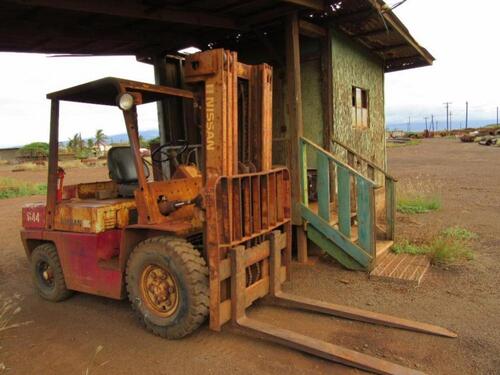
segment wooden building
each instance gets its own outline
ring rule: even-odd
[[[292,180],[293,220],[296,225],[300,261],[307,261],[307,237],[321,246],[348,268],[372,269],[375,265],[379,247],[386,250],[393,238],[394,202],[394,179],[386,174],[384,95],[384,73],[432,65],[434,58],[413,37],[383,0],[206,0],[87,0],[7,0],[0,3],[0,51],[104,55],[135,55],[139,61],[154,65],[157,84],[183,87],[182,60],[179,50],[193,46],[200,49],[223,48],[237,51],[239,60],[251,64],[266,62],[273,66],[273,158],[275,163],[288,165]],[[161,141],[184,139],[196,143],[199,136],[179,124],[184,121],[182,102],[176,98],[159,104]]]

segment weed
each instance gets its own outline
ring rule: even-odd
[[[457,227],[451,227],[445,229],[436,236],[426,243],[422,244],[413,244],[406,240],[396,243],[391,250],[397,254],[424,255],[428,255],[432,263],[438,265],[447,265],[472,260],[474,257],[470,243],[472,239],[478,238],[476,234],[465,229]]]
[[[8,297],[0,293],[0,333],[9,329],[15,328],[33,323],[31,321],[20,323],[12,323],[12,321],[15,317],[21,310],[21,308],[18,304],[22,297],[16,294],[12,297]]]
[[[422,181],[417,177],[416,179],[403,183],[399,183],[398,190],[397,211],[406,214],[418,214],[438,210],[441,208],[441,197],[435,193],[436,187]]]
[[[10,178],[0,178],[0,199],[4,199],[22,196],[38,195],[45,194],[47,190],[46,184],[34,184],[21,181]]]
[[[397,254],[404,254],[419,255],[428,254],[429,250],[427,246],[425,245],[419,245],[410,243],[408,240],[404,240],[398,243],[397,243],[392,247],[392,251],[396,253]]]
[[[458,240],[470,240],[475,239],[477,238],[477,234],[468,230],[467,229],[456,226],[452,227],[447,228],[441,232],[442,237],[452,238]]]

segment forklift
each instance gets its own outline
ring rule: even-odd
[[[292,240],[290,177],[287,168],[272,165],[272,69],[268,64],[250,65],[239,62],[237,53],[221,49],[216,49],[189,55],[184,62],[184,79],[189,89],[180,89],[113,78],[105,78],[46,95],[51,102],[50,145],[47,198],[45,203],[25,205],[22,210],[23,227],[21,237],[31,268],[34,285],[42,298],[56,302],[67,299],[75,291],[118,299],[128,298],[136,314],[147,329],[163,338],[178,339],[193,333],[208,317],[210,329],[218,331],[228,322],[242,332],[265,339],[332,361],[380,374],[423,374],[421,372],[249,318],[245,312],[256,300],[263,300],[276,305],[446,337],[456,337],[455,333],[440,327],[293,295],[282,291],[282,284],[291,278]],[[111,147],[106,156],[110,180],[64,186],[65,173],[58,165],[59,131],[59,103],[67,101],[111,106],[122,112],[130,146]],[[201,148],[180,139],[160,145],[152,151],[150,163],[140,152],[137,106],[179,97],[190,112],[191,127],[200,133]],[[200,151],[199,157],[191,157],[194,151]]]

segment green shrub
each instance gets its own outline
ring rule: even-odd
[[[427,254],[429,251],[428,247],[424,245],[419,245],[410,243],[408,240],[404,240],[400,242],[393,245],[392,250],[394,252],[397,254],[405,254],[418,255]]]
[[[397,210],[402,213],[407,214],[415,214],[426,213],[432,211],[439,210],[441,207],[441,201],[439,197],[435,196],[416,196],[412,198],[406,198],[398,199],[397,204]]]
[[[442,265],[447,265],[459,262],[472,260],[474,257],[471,246],[471,241],[477,238],[476,234],[460,227],[450,227],[442,231],[427,243],[421,244],[413,244],[406,240],[396,243],[391,250],[397,254],[424,255],[428,255],[433,264]]]
[[[28,157],[47,157],[49,153],[49,144],[44,142],[34,142],[21,147],[18,152],[21,156]]]
[[[4,199],[22,196],[38,195],[45,194],[47,190],[46,184],[33,184],[9,178],[0,178],[0,199]]]

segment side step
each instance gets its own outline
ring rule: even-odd
[[[245,249],[241,245],[231,249],[230,253],[232,270],[231,283],[231,318],[233,326],[243,332],[307,353],[338,363],[383,375],[423,375],[423,372],[405,367],[374,357],[285,329],[251,319],[246,316],[246,280]],[[293,295],[282,292],[280,273],[282,262],[282,249],[278,246],[277,235],[274,231],[271,237],[269,263],[269,300],[277,305],[322,313],[360,321],[448,337],[457,337],[456,334],[444,328],[353,308],[327,303]]]

